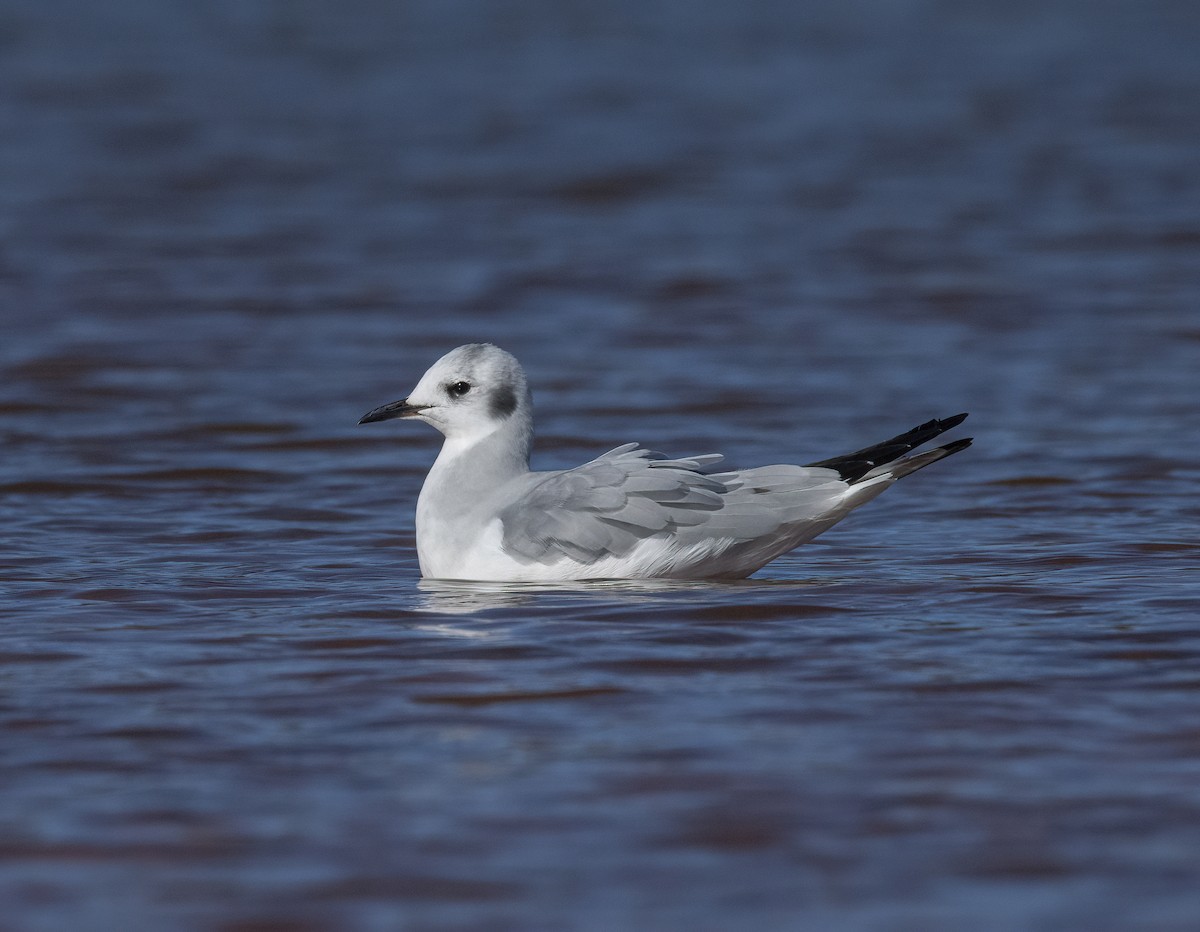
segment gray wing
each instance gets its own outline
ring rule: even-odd
[[[771,466],[740,472],[716,472],[723,456],[712,454],[683,459],[669,459],[662,454],[627,444],[575,469],[545,474],[523,496],[500,512],[505,550],[519,558],[548,564],[564,557],[584,563],[627,554],[642,540],[657,535],[675,535],[683,545],[709,540],[735,543],[762,538],[823,517],[843,498],[848,488],[833,469],[795,466]]]

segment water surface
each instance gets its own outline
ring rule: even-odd
[[[1200,916],[1200,589],[1197,585],[1200,361],[1200,20],[1190,4],[751,3],[714,11],[687,4],[271,3],[19,3],[0,14],[0,593],[0,927],[16,929],[1195,929]],[[431,361],[456,344],[485,338],[510,348],[530,370],[538,416],[537,467],[567,467],[629,440],[677,454],[724,451],[735,465],[821,460],[963,409],[977,445],[901,484],[825,536],[737,584],[595,584],[569,588],[420,583],[411,512],[439,438],[421,424],[354,425],[364,411],[405,394]]]

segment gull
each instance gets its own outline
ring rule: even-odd
[[[416,542],[422,576],[437,579],[514,582],[538,582],[595,579],[741,579],[825,531],[903,477],[971,445],[968,437],[912,456],[905,454],[963,422],[967,414],[931,420],[888,441],[807,465],[773,465],[734,471],[720,471],[721,454],[708,454],[675,459],[630,442],[580,466],[562,471],[531,471],[532,397],[524,371],[514,356],[489,342],[458,346],[433,364],[407,398],[372,409],[359,424],[410,417],[429,423],[444,435],[444,443],[421,489],[416,506]]]

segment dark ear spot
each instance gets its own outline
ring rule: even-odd
[[[511,388],[507,386],[502,386],[491,393],[489,400],[489,413],[496,419],[503,419],[508,417],[514,412],[517,405],[517,397]]]

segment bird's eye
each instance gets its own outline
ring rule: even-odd
[[[468,393],[471,387],[469,383],[465,381],[458,381],[448,384],[445,390],[453,397],[461,397]]]

